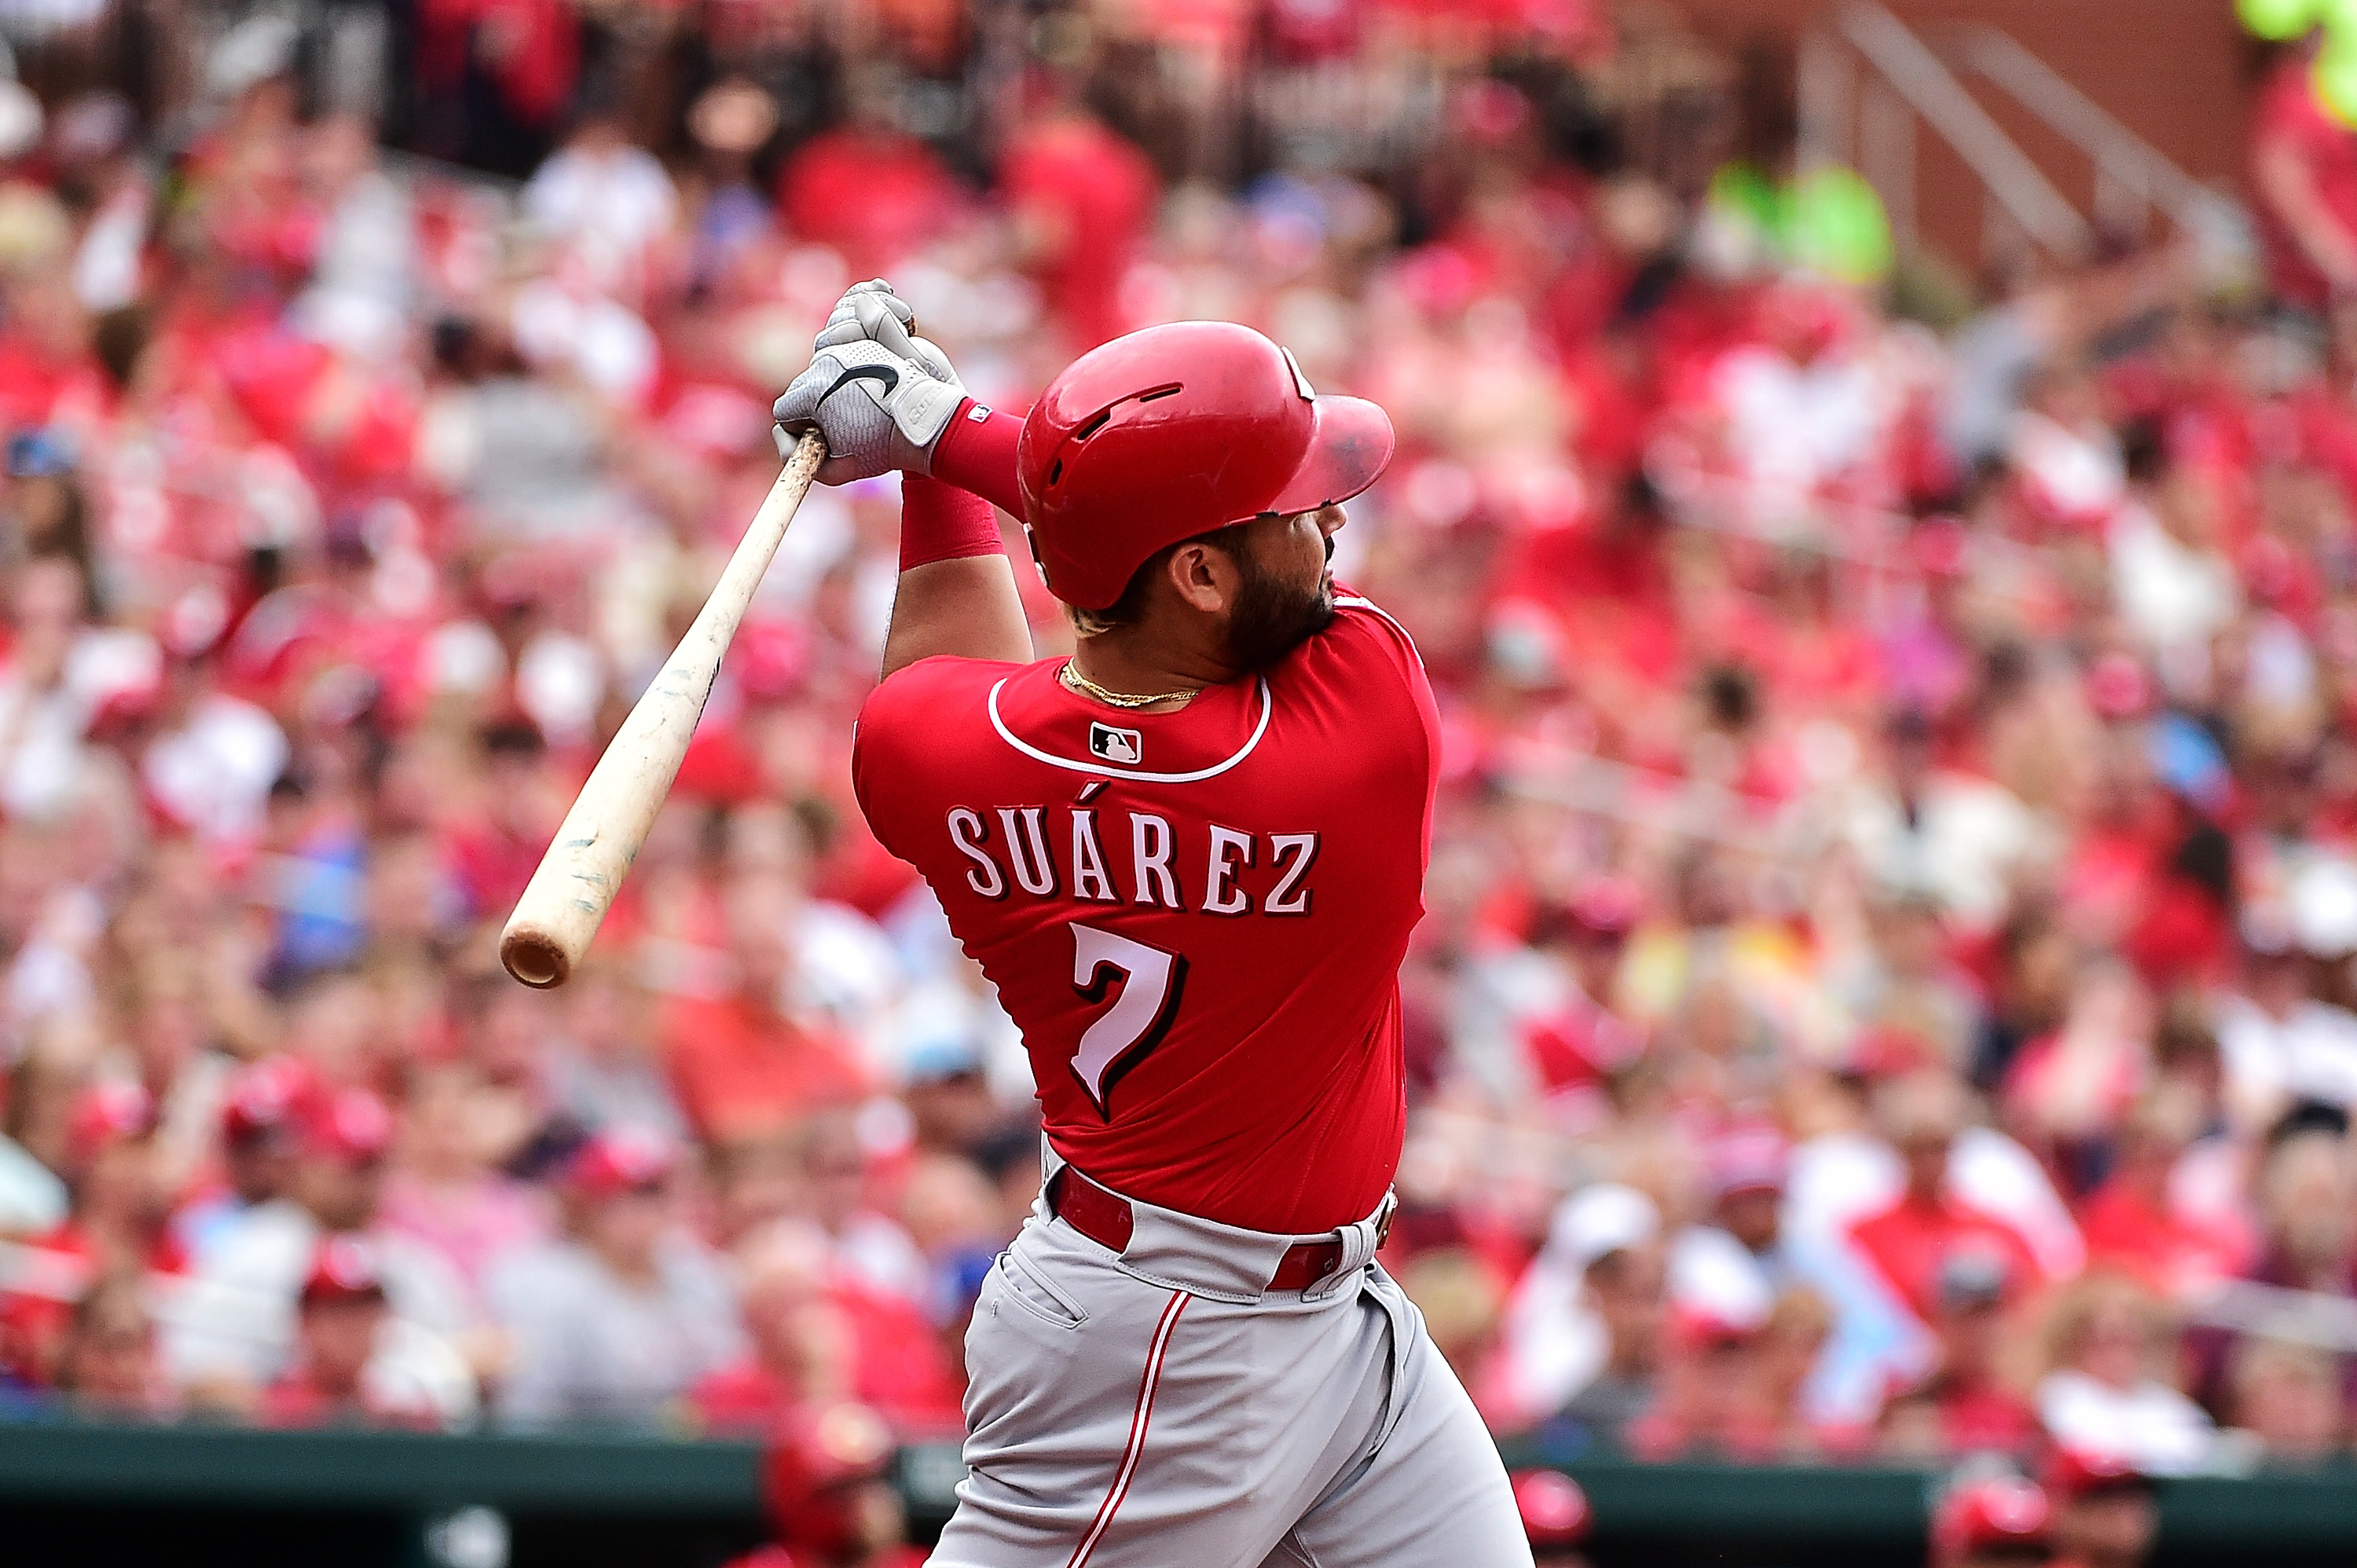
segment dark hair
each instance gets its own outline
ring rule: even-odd
[[[2319,1133],[2336,1138],[2347,1138],[2351,1124],[2349,1113],[2339,1106],[2310,1099],[2302,1099],[2290,1107],[2267,1131],[2263,1139],[2264,1146],[2270,1155],[2294,1139],[2306,1134]]]
[[[2222,828],[2205,818],[2198,821],[2171,855],[2169,868],[2174,874],[2204,889],[2222,909],[2231,912],[2234,907],[2236,889],[2233,841]]]
[[[545,751],[545,742],[538,727],[525,716],[510,715],[495,719],[483,725],[479,733],[479,740],[486,753],[494,757],[511,757],[524,761],[534,761]]]
[[[2133,482],[2150,483],[2158,481],[2166,472],[2169,460],[2166,433],[2159,420],[2147,413],[2129,420],[2121,431],[2122,457],[2126,477]]]
[[[1757,694],[1753,675],[1738,664],[1718,664],[1706,671],[1702,682],[1702,697],[1712,723],[1721,728],[1739,730],[1749,728],[1757,715]]]
[[[1218,547],[1232,562],[1238,558],[1238,543],[1228,536],[1235,526],[1232,524],[1180,540],[1157,551],[1136,568],[1114,604],[1101,610],[1071,609],[1069,613],[1077,629],[1086,636],[1139,623],[1144,618],[1154,582],[1179,549],[1197,543]]]

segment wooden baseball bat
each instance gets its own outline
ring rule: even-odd
[[[755,592],[826,453],[822,438],[814,432],[802,435],[692,626],[627,717],[588,778],[504,928],[499,952],[509,973],[526,985],[545,989],[564,984],[591,942],[673,784],[724,658]]]

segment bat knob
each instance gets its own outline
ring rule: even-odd
[[[509,973],[522,983],[542,990],[562,985],[569,976],[573,962],[562,945],[546,933],[528,929],[511,929],[502,936],[499,956]]]

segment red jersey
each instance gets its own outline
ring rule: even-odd
[[[1852,1243],[1910,1309],[1928,1319],[1936,1309],[1940,1270],[1952,1253],[1968,1250],[1987,1252],[2003,1262],[2008,1298],[2016,1298],[2045,1278],[2029,1246],[2018,1230],[2002,1219],[1947,1197],[1928,1205],[1903,1193],[1889,1208],[1856,1222],[1849,1233]]]
[[[1392,1182],[1405,1128],[1398,967],[1419,916],[1438,757],[1437,716],[1419,658],[1404,630],[1365,600],[1343,595],[1334,622],[1261,675],[1211,688],[1174,713],[1125,713],[1074,694],[1058,681],[1060,660],[1025,664],[937,658],[896,671],[867,700],[854,745],[854,787],[879,841],[922,873],[1028,1043],[1049,1142],[1075,1167],[1116,1191],[1190,1215],[1265,1232],[1317,1234],[1371,1214]]]
[[[2331,116],[2318,94],[2311,65],[2293,59],[2278,68],[2261,89],[2250,139],[2255,154],[2287,145],[2307,169],[2328,217],[2346,232],[2357,237],[2357,136]],[[2300,304],[2321,309],[2330,302],[2330,286],[2264,201],[2256,209],[2275,290]]]

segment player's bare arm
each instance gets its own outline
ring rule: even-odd
[[[883,676],[936,655],[1022,662],[1034,654],[1022,606],[989,502],[929,478],[934,453],[951,422],[971,401],[945,354],[913,331],[913,311],[880,279],[847,290],[815,341],[813,362],[775,404],[780,452],[804,431],[818,429],[830,455],[819,472],[821,483],[838,484],[897,469],[904,473],[903,563],[884,650]]]
[[[923,659],[942,656],[1017,662],[1029,660],[1034,651],[1008,559],[1003,555],[957,558],[923,564],[903,571],[899,576],[880,671],[886,677]]]

